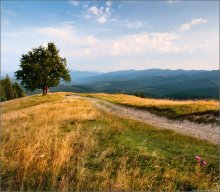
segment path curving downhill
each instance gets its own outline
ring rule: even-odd
[[[135,109],[135,108],[118,105],[110,103],[111,102],[104,101],[100,99],[81,96],[71,95],[68,96],[68,98],[83,99],[89,100],[90,101],[98,108],[104,111],[112,113],[117,115],[118,116],[132,119],[140,121],[154,126],[158,128],[165,129],[173,130],[179,133],[195,137],[201,139],[209,141],[213,143],[218,144],[219,142],[219,126],[208,124],[199,124],[187,121],[188,120],[180,121],[167,119],[166,117],[161,117],[144,110]]]

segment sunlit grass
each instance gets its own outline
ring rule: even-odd
[[[201,123],[214,123],[218,122],[219,112],[219,102],[215,100],[192,100],[180,101],[176,100],[160,99],[142,98],[134,96],[122,94],[106,94],[83,94],[81,95],[102,99],[114,103],[126,106],[134,107],[140,109],[144,109],[149,111],[158,115],[165,116],[172,119],[187,119],[191,121],[195,121]]]
[[[11,109],[2,114],[1,145],[1,184],[2,190],[11,191],[29,190],[40,191],[44,191],[102,190],[148,190],[152,191],[165,190],[171,191],[178,190],[212,190],[217,189],[218,179],[218,146],[205,141],[200,140],[178,134],[172,131],[156,129],[149,125],[131,120],[116,117],[96,109],[94,105],[88,101],[82,99],[64,98],[65,93],[50,94],[48,101],[45,96],[35,96],[31,97],[25,101],[25,107],[14,108],[10,105],[17,105],[22,101],[17,100],[11,101],[4,104],[6,109]],[[200,155],[208,162],[208,166],[198,166],[195,160],[195,155]],[[39,103],[31,104],[36,97]]]
[[[32,106],[39,105],[37,104],[52,102],[57,101],[63,99],[66,94],[66,93],[57,93],[53,94],[50,94],[42,96],[42,94],[35,95],[31,96],[27,96],[22,98],[16,99],[10,101],[6,101],[1,103],[1,112],[3,113],[15,110],[26,108]]]

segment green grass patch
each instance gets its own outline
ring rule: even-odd
[[[85,122],[82,126],[89,127],[94,126],[99,127],[98,132],[96,132],[98,144],[91,153],[87,156],[86,166],[94,172],[97,177],[102,170],[108,167],[109,163],[111,164],[111,170],[108,170],[113,181],[117,176],[122,164],[125,163],[124,171],[130,174],[132,174],[139,169],[137,177],[144,179],[149,180],[146,185],[140,186],[133,183],[134,187],[133,190],[145,190],[143,189],[154,190],[164,189],[171,190],[182,190],[213,189],[217,182],[219,170],[218,165],[218,146],[211,143],[190,137],[175,133],[175,131],[163,130],[141,123],[131,120],[124,119],[105,114],[103,118],[98,119],[94,122]],[[203,167],[197,165],[195,158],[196,154],[205,159],[208,163],[208,165]],[[123,163],[120,159],[124,159]]]

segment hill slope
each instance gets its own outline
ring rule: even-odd
[[[186,136],[167,130],[161,130],[147,124],[124,118],[119,117],[96,108],[92,102],[81,98],[73,98],[65,97],[70,93],[59,93],[46,96],[37,95],[9,101],[2,104],[2,109],[1,160],[2,164],[1,175],[1,189],[14,191],[23,190],[33,190],[37,191],[48,190],[68,191],[73,190],[148,190],[152,191],[165,190],[171,191],[178,190],[212,190],[216,189],[219,177],[218,158],[218,146],[211,143]],[[197,164],[194,156],[199,155],[207,161],[207,165]]]

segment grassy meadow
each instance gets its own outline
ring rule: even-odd
[[[46,96],[36,95],[2,103],[1,128],[1,189],[8,191],[30,190],[35,191],[52,191],[113,190],[139,190],[160,191],[165,190],[169,191],[186,190],[217,190],[219,175],[218,146],[211,143],[186,136],[167,130],[161,130],[147,124],[115,116],[97,109],[89,100],[65,97],[69,93],[54,93]],[[110,101],[127,105],[144,107],[153,106],[163,109],[172,108],[179,114],[185,114],[190,111],[202,112],[208,110],[217,110],[218,108],[215,101],[199,101],[195,104],[189,101],[179,103],[174,101],[140,99],[132,96],[118,95],[98,94],[94,96]],[[208,162],[206,166],[198,165],[195,159],[196,154]]]
[[[163,99],[142,98],[130,95],[122,94],[113,94],[100,93],[96,94],[82,94],[82,95],[101,99],[117,104],[125,106],[134,107],[140,109],[146,110],[153,113],[157,115],[164,116],[171,119],[175,119],[182,120],[187,119],[187,120],[199,123],[219,123],[219,102],[215,100],[187,100],[183,101]]]

